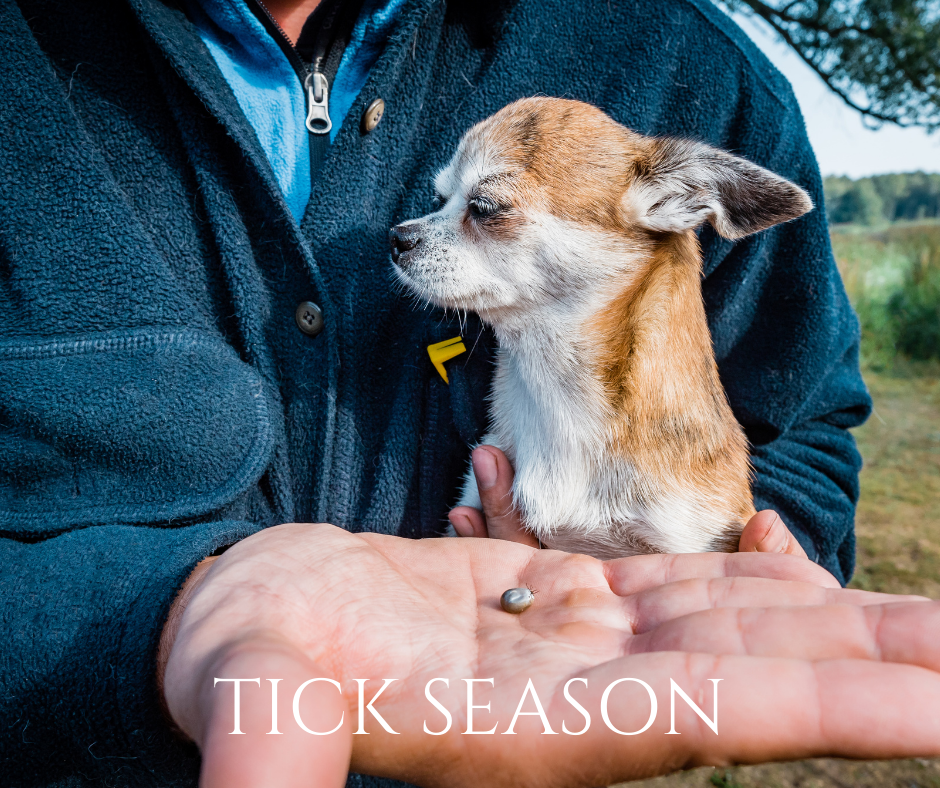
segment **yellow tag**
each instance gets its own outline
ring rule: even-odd
[[[461,354],[466,352],[466,348],[460,335],[428,346],[427,349],[430,359],[444,381],[449,385],[449,380],[443,363]]]

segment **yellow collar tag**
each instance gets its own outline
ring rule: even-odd
[[[441,376],[445,383],[449,384],[448,376],[443,364],[447,361],[461,354],[466,352],[466,348],[460,335],[449,339],[427,346],[428,355],[434,366]]]

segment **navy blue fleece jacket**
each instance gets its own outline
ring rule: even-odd
[[[450,387],[432,369],[425,347],[459,333],[459,326],[434,308],[418,309],[392,285],[385,236],[390,225],[430,209],[433,176],[468,127],[516,98],[539,93],[588,100],[642,133],[687,135],[733,151],[805,186],[820,208],[795,222],[732,244],[704,229],[704,292],[719,368],[733,408],[752,442],[757,505],[777,508],[816,560],[845,581],[853,567],[852,523],[860,461],[848,429],[864,420],[870,404],[857,367],[858,331],[830,252],[818,170],[791,89],[740,31],[707,1],[409,0],[314,182],[312,197],[301,224],[294,223],[255,135],[197,32],[175,0],[0,0],[0,597],[0,760],[2,785],[194,785],[198,763],[195,751],[174,739],[160,713],[153,678],[157,640],[173,595],[199,559],[262,528],[288,521],[329,521],[346,528],[428,538],[440,533],[468,456],[468,442],[483,433],[493,339],[472,319],[464,332],[474,352],[450,362]],[[326,329],[316,338],[297,330],[294,307],[306,299],[322,305]],[[363,134],[357,119],[377,96],[386,100],[386,115],[372,133]]]

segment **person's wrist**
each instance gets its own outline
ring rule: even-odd
[[[209,556],[198,563],[189,575],[179,590],[172,604],[162,631],[158,647],[156,666],[156,679],[159,699],[164,712],[168,719],[172,722],[172,716],[169,711],[164,694],[164,681],[167,663],[177,636],[186,607],[196,591],[202,583],[212,566],[219,556]]]

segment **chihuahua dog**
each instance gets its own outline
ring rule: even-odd
[[[754,513],[748,445],[720,382],[701,293],[701,252],[694,230],[707,220],[723,238],[737,239],[803,215],[814,206],[803,189],[754,164],[698,142],[673,138],[650,138],[631,131],[587,103],[550,98],[530,98],[514,102],[467,132],[449,164],[436,176],[437,211],[393,228],[389,240],[398,277],[419,297],[442,307],[474,311],[493,328],[499,344],[490,413],[492,430],[482,442],[501,448],[516,468],[512,499],[526,526],[545,546],[605,558],[652,552],[735,551],[742,528]],[[468,472],[460,505],[481,507],[473,473]]]

